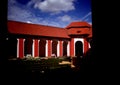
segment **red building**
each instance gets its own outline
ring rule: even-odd
[[[58,57],[67,56],[71,56],[71,57],[80,55],[81,57],[90,47],[90,41],[92,38],[92,26],[86,22],[73,22],[69,24],[69,25],[64,28],[55,27],[51,26],[39,25],[27,23],[12,21],[8,21],[8,30],[9,36],[7,39],[9,44],[9,48],[10,52],[9,53],[10,57],[15,58],[16,56],[19,58],[23,58],[28,55],[32,55],[34,57],[51,57],[52,54],[54,54]]]

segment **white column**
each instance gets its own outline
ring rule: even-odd
[[[46,47],[45,55],[47,58],[48,54],[48,40],[46,40],[46,42],[45,49]]]
[[[19,55],[20,49],[19,51],[20,47],[20,40],[21,39],[17,38],[17,58],[21,57]],[[23,55],[24,55],[24,45],[25,39],[23,39]],[[23,56],[23,57],[24,57],[24,56]]]
[[[67,48],[67,56],[70,56],[70,41],[68,41]]]
[[[88,45],[90,49],[91,48],[90,43],[89,41]]]
[[[23,47],[24,45],[23,50],[23,55],[25,51],[24,47],[25,49],[25,40],[27,39],[23,39]],[[25,58],[25,55],[24,56]]]
[[[38,57],[39,55],[39,44],[40,40],[38,40]]]
[[[35,55],[34,56],[35,48],[35,40],[33,38],[32,49],[32,54],[33,58]]]
[[[57,46],[57,56],[60,56],[60,41],[58,41]]]
[[[17,40],[17,58],[19,58],[19,37]]]

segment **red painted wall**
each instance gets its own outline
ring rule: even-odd
[[[84,39],[84,54],[88,51],[89,47],[88,43],[86,39]]]
[[[52,51],[51,47],[52,45],[51,44],[51,40],[48,40],[48,55],[50,58],[51,54],[51,49]]]
[[[71,38],[70,45],[70,56],[74,56],[74,38]]]
[[[35,39],[34,44],[34,57],[38,57],[39,55],[38,46],[39,48],[39,43],[37,39]]]
[[[19,39],[19,58],[23,58],[24,56],[24,39]]]
[[[60,56],[63,56],[63,44],[61,40],[60,43]]]

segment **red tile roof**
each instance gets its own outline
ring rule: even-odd
[[[86,22],[73,22],[69,24],[66,28],[68,29],[72,27],[82,27],[86,26],[87,27],[91,27],[91,25]]]
[[[17,34],[33,35],[40,36],[56,37],[63,38],[70,38],[67,34],[67,30],[63,28],[54,27],[50,26],[40,25],[32,24],[28,23],[30,24],[26,23],[13,21],[8,21],[8,30],[10,33]]]
[[[92,26],[86,22],[73,22],[65,28],[67,28],[68,29],[56,27],[50,26],[41,25],[31,24],[21,22],[13,21],[8,20],[8,29],[9,33],[16,34],[29,35],[42,36],[51,37],[66,38],[70,38],[69,34],[70,35],[81,35],[88,34],[88,37],[91,38],[92,36]]]
[[[89,35],[90,33],[90,28],[70,28],[72,29],[68,29],[68,35],[82,35],[86,34]]]
[[[68,29],[68,35],[81,35],[88,34],[90,38],[91,36],[92,38],[92,33],[91,29],[92,31],[92,26],[86,22],[73,22],[71,23],[65,28]]]

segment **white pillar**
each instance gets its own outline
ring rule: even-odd
[[[47,58],[48,54],[48,40],[46,40],[46,42],[45,49],[46,47],[45,55]]]
[[[67,56],[70,56],[70,41],[68,41],[67,48]]]
[[[91,48],[90,43],[89,41],[88,45],[90,49]]]
[[[40,49],[39,48],[40,45],[39,44],[40,40],[38,40],[38,57],[39,55],[40,50],[39,52]]]
[[[57,56],[60,56],[60,41],[58,41],[57,46]]]
[[[35,48],[35,40],[33,38],[32,49],[32,54],[33,58],[35,55],[34,56]]]
[[[21,45],[20,40],[18,37],[17,42],[17,58],[24,57],[24,45],[25,39],[23,39],[22,46],[20,48],[20,43]],[[22,47],[22,57],[21,54],[21,50],[20,50]]]
[[[19,58],[19,39],[17,39],[17,58]]]

